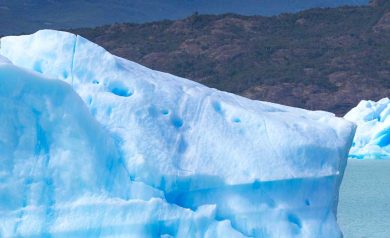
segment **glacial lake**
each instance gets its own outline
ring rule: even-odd
[[[345,238],[390,238],[390,160],[349,160],[348,164],[341,187],[340,194],[338,212],[338,222],[344,234]]]

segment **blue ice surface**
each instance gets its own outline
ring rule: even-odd
[[[2,38],[0,53],[10,60],[0,60],[0,164],[0,235],[7,237],[17,236],[90,237],[281,237],[342,237],[336,221],[336,212],[338,192],[355,129],[354,124],[327,112],[311,111],[247,99],[231,94],[218,91],[176,76],[151,70],[134,63],[112,55],[99,46],[79,36],[64,32],[45,30],[32,35]]]

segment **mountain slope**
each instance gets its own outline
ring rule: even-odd
[[[230,14],[216,16],[208,15],[194,15],[186,19],[175,21],[166,21],[144,24],[120,24],[89,29],[72,30],[105,47],[110,51],[122,57],[136,61],[149,67],[195,80],[209,86],[239,94],[254,99],[266,100],[299,107],[332,111],[342,116],[362,99],[378,100],[390,94],[390,47],[388,39],[390,35],[390,14],[386,6],[376,2],[377,7],[346,7],[331,9],[315,9],[293,14],[286,14],[275,17],[248,17]]]
[[[94,26],[119,22],[147,22],[166,19],[177,19],[186,17],[197,11],[197,12],[211,14],[218,14],[230,12],[246,15],[272,15],[279,14],[283,12],[293,12],[314,7],[333,7],[347,4],[354,5],[367,4],[367,0],[275,0],[247,0],[243,2],[239,0],[214,0],[212,1],[202,0],[113,0],[109,1],[101,0],[92,1],[88,0],[69,0],[65,1],[61,0],[2,0],[0,3],[0,22],[3,24],[0,30],[0,34],[19,34],[23,32],[31,32],[45,28],[50,28],[55,29]]]

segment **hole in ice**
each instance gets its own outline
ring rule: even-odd
[[[87,104],[90,105],[92,104],[92,100],[93,102],[92,96],[88,96],[86,102],[87,100]]]
[[[179,143],[178,150],[179,153],[184,153],[187,149],[188,145],[186,141],[182,138],[181,138]]]
[[[95,84],[99,84],[99,81],[97,80],[93,80],[92,83]]]
[[[295,225],[296,225],[297,228],[301,229],[302,227],[301,221],[300,220],[296,215],[292,214],[288,214],[288,216],[287,217],[289,222]]]
[[[171,122],[173,126],[176,126],[174,127],[179,128],[183,126],[183,120],[179,118],[174,116],[174,117],[171,118]]]
[[[128,97],[132,95],[132,94],[129,90],[121,88],[113,88],[112,87],[111,92],[114,94],[118,96],[124,97]]]
[[[232,122],[233,121],[235,123],[240,123],[241,121],[241,119],[239,118],[233,118]]]
[[[41,73],[43,72],[42,67],[42,61],[38,61],[34,63],[33,68],[34,71]]]
[[[132,96],[133,92],[121,82],[111,82],[109,86],[109,90],[114,94],[118,96],[125,97],[127,97]]]
[[[68,78],[69,75],[67,71],[63,71],[63,78],[66,78],[64,79]]]
[[[221,102],[213,102],[213,104],[212,104],[215,111],[219,113],[220,113],[224,112],[222,111],[222,107],[220,103]]]
[[[164,115],[168,115],[169,114],[169,110],[165,109],[161,110],[161,113]]]

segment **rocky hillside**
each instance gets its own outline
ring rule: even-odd
[[[143,24],[119,24],[87,29],[77,29],[73,31],[103,46],[113,53],[155,69],[185,77],[219,89],[228,91],[251,98],[269,101],[311,109],[332,111],[341,116],[362,99],[378,99],[390,95],[390,13],[387,1],[378,0],[365,7],[347,7],[309,10],[294,14],[285,14],[273,17],[252,17],[229,14],[221,15],[194,15],[183,20],[158,22]]]
[[[275,15],[286,12],[296,12],[315,7],[333,7],[345,5],[367,5],[368,0],[244,0],[202,0],[95,0],[0,0],[0,34],[6,35],[11,34],[30,33],[43,28],[57,29],[66,28],[91,27],[118,22],[131,22],[142,23],[166,19],[181,19],[189,16],[195,12],[206,14],[212,14],[233,13],[245,15],[264,15],[268,16]]]

